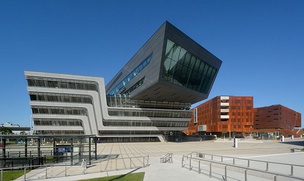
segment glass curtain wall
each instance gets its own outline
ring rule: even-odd
[[[180,46],[176,44],[172,41],[168,39],[166,47],[166,52],[164,64],[164,68],[162,77],[166,80],[178,85],[180,85],[202,93],[208,94],[211,88],[211,84],[215,78],[217,71],[217,69],[208,64],[202,60],[193,55],[189,52]]]

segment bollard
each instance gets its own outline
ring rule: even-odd
[[[238,142],[237,138],[234,138],[234,148],[237,148],[238,146]]]
[[[281,136],[281,142],[284,142],[284,136]]]
[[[245,177],[245,181],[247,181],[247,170],[245,170],[245,175],[244,173]]]

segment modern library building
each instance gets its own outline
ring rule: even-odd
[[[192,114],[191,105],[207,98],[220,68],[222,61],[201,46],[171,24],[166,21],[148,40],[106,86],[102,77],[95,77],[63,74],[29,71],[25,71],[25,75],[28,85],[27,89],[30,97],[30,104],[32,111],[33,128],[34,134],[74,134],[95,135],[99,137],[102,142],[159,141],[176,139],[187,128]]]

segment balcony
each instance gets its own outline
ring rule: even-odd
[[[229,119],[229,115],[221,115],[220,118],[223,119]]]
[[[229,100],[229,96],[222,96],[221,95],[220,100]]]
[[[229,106],[229,103],[228,102],[226,103],[221,102],[220,105],[221,106]]]
[[[221,109],[221,111],[220,109],[221,113],[228,113],[229,111],[229,109]]]

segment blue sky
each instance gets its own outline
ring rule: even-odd
[[[0,123],[9,122],[16,123],[22,126],[30,126],[31,113],[24,74],[25,70],[72,74],[104,77],[106,84],[117,73],[158,28],[163,22],[167,20],[215,55],[224,62],[223,63],[208,99],[221,95],[254,96],[254,107],[268,106],[275,104],[281,104],[303,114],[304,110],[303,102],[304,54],[304,1],[300,0],[233,0],[229,1],[223,0],[155,0],[151,1],[143,0],[89,0],[38,0],[22,1],[12,0],[8,1],[0,0],[0,65],[1,87],[0,91],[1,101],[0,108],[1,112]]]

